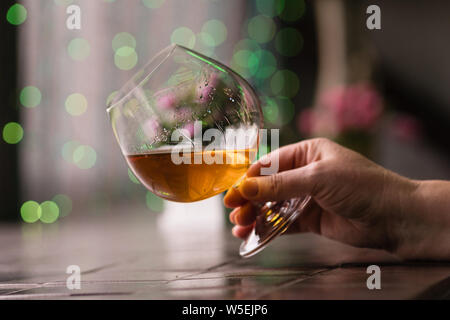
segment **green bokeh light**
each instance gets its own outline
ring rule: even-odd
[[[186,27],[180,27],[176,29],[172,32],[171,38],[171,42],[174,43],[184,46],[191,49],[195,47],[196,38],[194,32],[190,29]]]
[[[262,108],[265,121],[274,124],[278,118],[278,114],[279,114],[278,110],[278,106],[274,99],[268,98],[263,99],[263,104]]]
[[[203,44],[208,47],[214,47],[216,43],[216,42],[213,36],[207,32],[201,32],[197,34],[197,39],[201,41],[198,41],[198,42]]]
[[[213,20],[209,20],[203,24],[201,31],[206,34],[210,35],[211,39],[208,39],[208,45],[213,46],[217,46],[221,44],[226,40],[227,36],[227,29],[225,25],[222,21],[215,19],[211,19]]]
[[[247,38],[241,40],[234,46],[234,50],[233,52],[235,53],[240,50],[249,50],[255,52],[261,50],[261,46],[255,40]]]
[[[259,12],[270,17],[273,17],[280,14],[283,10],[285,4],[285,0],[256,0],[256,7]]]
[[[256,52],[256,56],[258,57],[259,65],[258,63],[258,68],[255,74],[255,77],[261,79],[265,79],[271,76],[275,71],[277,66],[277,62],[275,57],[274,56],[270,51],[265,50],[261,50]]]
[[[272,76],[270,84],[273,94],[278,95],[285,96],[291,98],[297,94],[299,90],[299,80],[296,74],[289,70],[279,70]]]
[[[165,0],[142,0],[143,4],[147,7],[151,9],[155,9],[161,7],[163,4]]]
[[[139,181],[131,170],[131,169],[128,168],[128,176],[131,181],[136,184],[140,184],[140,182]]]
[[[116,50],[114,57],[114,60],[116,67],[122,70],[130,70],[135,67],[138,61],[138,57],[136,52],[135,52],[134,48],[126,46],[125,46]]]
[[[42,97],[41,93],[39,89],[33,86],[27,86],[22,89],[20,95],[20,101],[23,106],[30,108],[35,107],[40,104]]]
[[[78,145],[73,152],[73,163],[79,167],[81,169],[88,169],[92,168],[95,164],[97,159],[97,155],[94,149],[91,147],[87,145]]]
[[[21,125],[15,122],[9,122],[4,126],[3,131],[3,139],[6,143],[11,144],[15,144],[19,143],[22,139],[24,134],[24,131]]]
[[[114,51],[116,51],[122,47],[129,47],[135,49],[136,47],[136,39],[130,33],[124,32],[120,32],[115,35],[112,41],[112,47]]]
[[[23,5],[16,3],[11,6],[7,12],[7,13],[6,17],[8,22],[13,25],[19,25],[23,23],[26,20],[27,16],[27,10]]]
[[[277,66],[277,62],[274,56],[270,51],[264,50],[251,50],[243,49],[241,50],[235,51],[231,63],[232,68],[241,75],[247,78],[254,77],[258,79],[264,79],[270,77],[275,71]]]
[[[34,201],[25,201],[27,202],[23,203],[20,210],[21,216],[23,220],[24,221],[28,223],[33,223],[39,220],[41,212],[40,213],[39,206],[40,208],[39,203],[38,203]]]
[[[74,2],[72,1],[74,0],[54,0],[55,4],[63,6],[66,6]]]
[[[164,201],[163,199],[148,191],[146,194],[146,204],[148,208],[154,212],[162,212],[164,209]]]
[[[68,96],[65,102],[65,106],[66,110],[70,115],[74,116],[78,116],[83,114],[87,109],[88,104],[86,99],[85,96],[79,93],[75,93]]]
[[[233,56],[231,63],[231,68],[236,72],[243,77],[248,79],[254,75],[257,71],[259,61],[255,53],[251,51],[247,50],[238,50]]]
[[[293,120],[295,113],[295,107],[293,102],[289,98],[282,96],[276,96],[278,97],[270,98],[266,97],[262,99],[262,108],[265,121],[271,124],[278,126],[283,126]]]
[[[69,196],[68,196],[64,194],[56,194],[52,199],[52,201],[56,203],[59,208],[59,216],[62,217],[68,216],[72,210],[73,206],[72,201]]]
[[[273,20],[269,17],[263,15],[259,15],[254,17],[249,21],[248,26],[248,31],[249,37],[253,39],[259,43],[266,43],[273,39],[276,30],[276,26]]]
[[[81,144],[77,141],[69,141],[65,143],[62,148],[62,156],[64,160],[70,163],[73,163],[73,156],[75,149]]]
[[[106,100],[106,106],[110,106],[109,105],[113,100],[118,93],[118,91],[115,91],[111,92],[108,96]]]
[[[41,203],[38,209],[39,217],[40,221],[47,224],[53,223],[58,219],[59,215],[59,208],[57,204],[55,202],[51,201],[43,201],[45,202]]]
[[[305,2],[304,0],[287,0],[289,1],[285,1],[285,5],[280,15],[279,14],[280,18],[288,22],[293,22],[299,19],[304,15],[306,7]]]
[[[257,71],[259,63],[259,59],[256,53],[253,52],[248,50],[241,50],[236,52],[233,56],[233,62],[239,66],[241,68],[247,68],[251,75],[254,75]]]
[[[292,28],[284,28],[277,33],[275,40],[275,47],[279,53],[285,56],[291,57],[297,55],[301,50],[303,46],[303,38],[301,34],[296,29]]]
[[[203,54],[204,55],[210,57],[214,55],[215,47],[214,48],[215,40],[209,33],[201,32],[196,35],[197,40],[194,49],[196,51]]]
[[[270,145],[265,144],[261,143],[260,144],[258,150],[257,156],[256,160],[258,160],[263,156],[269,153],[270,153],[271,150]]]
[[[97,154],[95,150],[91,147],[87,145],[81,145],[78,141],[69,141],[64,144],[62,148],[62,157],[69,163],[75,164],[77,166],[81,169],[89,169],[93,167],[96,163],[97,158]]]
[[[90,45],[88,41],[86,39],[82,38],[75,38],[70,41],[67,48],[68,53],[71,58],[77,61],[82,61],[86,59],[89,56],[90,52]]]
[[[278,106],[278,117],[275,122],[277,126],[283,126],[292,121],[294,117],[295,113],[295,106],[294,104],[289,98],[281,96],[279,96],[275,99]]]

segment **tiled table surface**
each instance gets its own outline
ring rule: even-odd
[[[93,217],[82,216],[53,225],[0,225],[0,299],[342,299],[381,299],[450,298],[450,263],[402,263],[389,254],[380,251],[352,248],[311,234],[282,236],[256,257],[241,259],[237,253],[240,241],[232,238],[227,227],[219,228],[174,226],[173,230],[159,228],[154,215],[122,212],[117,214],[111,213]],[[366,267],[374,263],[381,267],[381,290],[368,290],[366,286],[367,276]],[[81,290],[69,290],[66,286],[66,268],[70,265],[78,265],[81,269]]]

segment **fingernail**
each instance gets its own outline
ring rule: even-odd
[[[244,180],[240,188],[244,196],[251,197],[253,197],[257,195],[258,193],[258,184],[256,180],[254,179],[246,179],[248,180]]]
[[[232,189],[238,189],[243,180],[246,178],[246,175],[243,175],[239,180],[238,178],[238,182],[237,180],[232,187],[234,188]]]
[[[259,161],[263,166],[267,166],[270,165],[271,162],[269,156],[267,155],[265,155],[259,159]]]
[[[238,234],[237,229],[238,231],[238,226],[234,226],[231,231],[233,236],[238,238],[239,237]]]
[[[239,210],[239,208],[236,208],[230,213],[229,218],[231,223],[236,224],[236,217],[235,217]]]

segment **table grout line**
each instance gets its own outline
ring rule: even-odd
[[[220,263],[201,270],[198,272],[193,273],[185,275],[181,277],[179,277],[165,281],[158,285],[158,284],[153,287],[160,287],[167,286],[167,285],[176,281],[189,279],[194,276],[201,275],[201,274],[209,272],[213,270],[240,260],[242,258],[234,258],[230,259]],[[138,290],[133,293],[134,294],[138,294],[144,291],[142,290]]]
[[[2,297],[9,296],[13,296],[17,294],[18,293],[23,292],[34,289],[39,289],[44,288],[50,285],[61,282],[64,283],[64,281],[62,280],[52,280],[54,281],[49,281],[41,283],[33,284],[29,284],[29,287],[11,291],[0,295],[0,300]],[[82,271],[81,274],[82,275],[90,274],[110,268],[115,267],[120,265],[131,261],[135,261],[139,259],[138,257],[133,257],[123,260],[114,262],[89,269],[86,271]]]
[[[166,284],[170,283],[175,281],[182,280],[189,278],[193,276],[197,276],[211,271],[217,269],[221,267],[232,263],[236,261],[238,261],[242,258],[234,258],[230,259],[221,263],[203,269],[197,272],[196,272],[172,279],[169,279]]]
[[[427,288],[423,290],[418,294],[412,297],[412,300],[446,300],[450,299],[450,276],[447,277],[431,285]]]
[[[269,295],[277,291],[305,281],[314,277],[320,274],[330,272],[335,270],[339,268],[340,267],[328,267],[330,268],[322,269],[307,275],[304,277],[291,280],[276,286],[274,288],[267,290],[263,293],[253,298],[257,300],[265,298],[264,297]]]

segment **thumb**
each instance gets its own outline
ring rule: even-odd
[[[312,195],[316,187],[318,182],[314,174],[315,163],[308,164],[309,165],[291,170],[283,171],[274,175],[246,178],[239,186],[238,190],[242,196],[248,200],[260,201],[285,200],[308,194]]]

